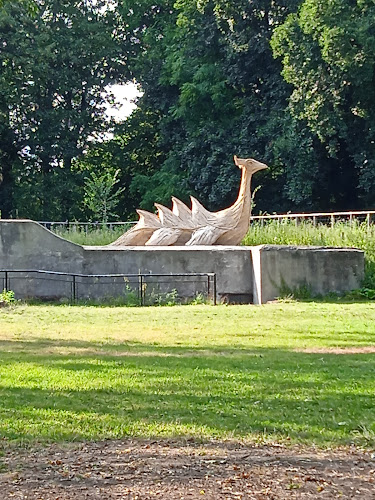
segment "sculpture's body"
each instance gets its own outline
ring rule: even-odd
[[[251,178],[254,173],[268,166],[253,159],[241,159],[234,156],[235,163],[242,171],[241,183],[238,197],[235,203],[229,208],[216,212],[208,212],[197,199],[191,197],[192,209],[188,208],[185,204],[176,198],[172,198],[173,206],[172,210],[160,204],[154,204],[158,210],[158,215],[142,210],[137,210],[140,218],[135,227],[128,231],[112,244],[117,246],[166,245],[238,245],[247,233],[249,227],[251,210]]]

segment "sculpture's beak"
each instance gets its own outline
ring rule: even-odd
[[[268,166],[265,164],[259,162],[255,162],[257,163],[254,166],[254,172],[257,172],[261,170],[268,169]]]

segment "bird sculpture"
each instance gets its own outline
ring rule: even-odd
[[[110,246],[135,246],[208,245],[239,245],[249,229],[251,209],[251,177],[256,172],[268,168],[267,165],[250,158],[244,159],[234,156],[234,162],[242,170],[241,182],[238,197],[233,205],[223,210],[216,212],[210,212],[195,198],[191,196],[191,209],[177,198],[172,197],[172,210],[160,204],[155,203],[158,213],[156,214],[142,210],[137,210],[139,217],[138,223],[114,242]]]

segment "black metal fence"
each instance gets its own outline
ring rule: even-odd
[[[1,269],[0,276],[5,291],[12,290],[21,298],[39,298],[49,300],[55,300],[66,298],[75,303],[79,300],[96,300],[103,301],[116,299],[134,305],[147,305],[169,303],[187,302],[194,300],[210,301],[216,306],[216,273],[190,273],[156,274],[145,273],[131,274],[85,274],[29,269],[15,270]]]

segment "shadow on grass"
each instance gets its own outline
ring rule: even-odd
[[[165,347],[135,343],[112,346],[76,341],[44,341],[35,342],[0,341],[0,434],[7,440],[30,441],[54,441],[117,438],[128,436],[192,436],[200,438],[224,437],[298,440],[317,444],[346,443],[355,440],[362,444],[375,443],[374,432],[375,395],[373,389],[375,370],[375,356],[370,354],[341,355],[300,353],[278,349],[250,349]]]

